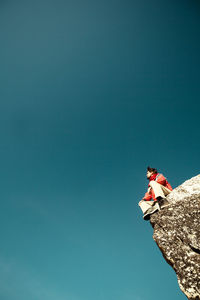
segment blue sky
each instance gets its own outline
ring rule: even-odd
[[[174,271],[164,260],[152,237],[153,230],[148,222],[144,222],[137,204],[146,190],[147,182],[145,175],[148,164],[166,175],[173,187],[199,173],[199,99],[200,7],[198,1],[175,0],[99,1],[67,1],[61,0],[11,1],[0,2],[0,37],[2,42],[0,50],[0,70],[1,90],[0,112],[1,196],[0,225],[1,240],[0,251],[0,298],[6,300],[118,300],[185,299],[179,288]]]

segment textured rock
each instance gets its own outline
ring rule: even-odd
[[[189,299],[200,299],[200,175],[199,175],[187,181],[172,191],[167,198],[170,203],[170,205],[159,212],[152,215],[150,222],[154,229],[153,237],[161,251],[165,259],[173,268],[176,272],[180,288],[187,297]]]

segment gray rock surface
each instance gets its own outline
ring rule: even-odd
[[[169,206],[152,215],[150,221],[154,231],[153,237],[161,251],[165,259],[172,267],[176,272],[180,288],[187,297],[189,299],[200,299],[200,175],[198,175],[185,182],[172,191],[167,198],[170,203]]]

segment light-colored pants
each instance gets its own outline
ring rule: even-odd
[[[144,213],[151,207],[155,204],[154,201],[149,201],[141,200],[138,204],[140,207],[143,213]]]
[[[155,181],[150,181],[149,185],[153,190],[155,194],[155,198],[160,197],[165,198],[165,196],[169,194],[172,191],[170,190],[164,186],[160,184]],[[149,201],[141,200],[138,204],[140,207],[143,213],[145,213],[152,205],[157,205],[157,203],[155,204],[155,201]]]

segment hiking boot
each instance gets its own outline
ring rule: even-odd
[[[154,213],[158,211],[158,207],[154,206],[152,207],[151,207],[144,213],[143,218],[145,220],[150,220],[150,216]]]
[[[159,196],[157,199],[157,202],[160,208],[161,209],[162,209],[168,206],[169,204],[168,200],[165,198]]]

